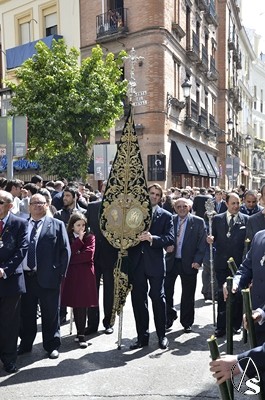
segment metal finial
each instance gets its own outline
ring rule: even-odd
[[[129,54],[129,56],[124,56],[123,59],[125,60],[129,59],[130,61],[130,79],[128,85],[129,88],[128,91],[129,102],[131,103],[133,102],[133,98],[136,94],[136,85],[137,87],[135,76],[135,66],[136,62],[138,62],[144,59],[144,57],[135,55],[137,54],[134,48],[132,48]]]
[[[206,202],[205,205],[205,207],[208,218],[213,216],[215,214],[214,209],[214,204],[213,200],[209,198]]]

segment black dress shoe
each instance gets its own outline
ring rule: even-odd
[[[166,349],[168,346],[169,342],[167,338],[165,337],[161,338],[159,340],[159,345],[160,349]]]
[[[184,328],[184,333],[191,333],[192,332],[192,328],[189,326],[185,327]]]
[[[15,364],[16,363],[11,362],[9,363],[4,365],[4,370],[9,373],[13,373],[17,372],[17,368]]]
[[[131,345],[130,344],[130,349],[133,350],[145,347],[146,346],[148,346],[148,341],[138,341],[140,340],[137,341]]]
[[[216,338],[218,338],[222,337],[226,335],[226,331],[224,330],[219,329],[215,329],[215,332],[214,333]]]
[[[20,355],[27,354],[25,353],[30,353],[32,350],[32,348],[24,348],[20,346],[18,346],[17,350],[17,354]]]

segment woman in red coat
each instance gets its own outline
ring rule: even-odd
[[[93,234],[87,232],[87,221],[85,216],[79,212],[74,212],[69,221],[67,229],[71,246],[71,257],[65,280],[62,287],[62,293],[61,304],[64,306],[69,306],[73,308],[74,319],[77,331],[77,337],[80,347],[86,348],[87,344],[85,340],[86,309],[90,307],[98,307],[98,295],[97,291],[94,267],[95,237]]]

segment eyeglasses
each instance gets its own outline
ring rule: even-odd
[[[43,205],[47,203],[45,202],[31,202],[28,204],[33,205]]]
[[[186,208],[188,208],[188,206],[186,205],[182,206],[176,206],[177,209]]]
[[[8,202],[1,200],[0,201],[0,205],[4,205],[2,204],[8,203]]]

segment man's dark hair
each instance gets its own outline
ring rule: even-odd
[[[43,180],[41,176],[39,175],[34,175],[33,177],[32,175],[31,182],[32,183],[36,184],[42,182],[43,182]]]
[[[160,195],[161,199],[163,195],[163,190],[160,184],[156,183],[149,185],[148,188],[148,192],[150,192],[151,188],[155,188],[155,189],[160,191]]]
[[[33,195],[37,193],[38,192],[38,188],[35,184],[30,182],[30,183],[25,184],[23,188],[30,191],[32,194]]]
[[[78,191],[76,187],[74,186],[68,186],[64,188],[63,192],[70,192],[72,194],[73,198],[77,198]]]
[[[228,203],[229,200],[232,195],[235,195],[239,197],[238,193],[235,191],[230,191],[232,192],[228,192],[226,195],[226,202]]]
[[[10,179],[12,180],[8,180],[6,185],[5,189],[7,192],[11,192],[12,188],[13,187],[17,187],[15,188],[22,187],[24,182],[19,179]]]

